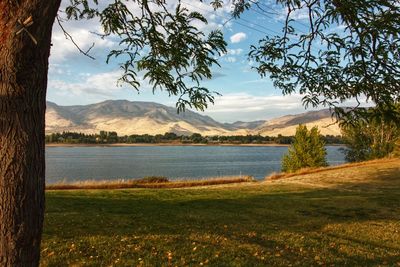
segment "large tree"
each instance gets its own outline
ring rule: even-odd
[[[267,37],[252,49],[250,56],[258,64],[257,69],[261,75],[269,75],[284,93],[292,93],[298,90],[305,96],[305,104],[331,104],[354,97],[366,96],[379,105],[399,98],[399,48],[400,14],[397,0],[278,0],[276,4],[286,7],[286,20],[281,36]],[[38,266],[44,207],[44,125],[48,62],[51,44],[51,31],[61,0],[0,0],[0,212],[0,266]],[[124,74],[120,79],[138,89],[137,72],[142,71],[155,89],[160,88],[180,97],[176,106],[181,110],[188,106],[203,109],[213,100],[213,93],[199,84],[201,79],[211,77],[211,68],[217,61],[218,54],[226,51],[221,32],[215,31],[206,36],[195,27],[193,21],[207,22],[199,13],[186,11],[179,3],[173,11],[168,10],[165,0],[116,0],[98,6],[97,0],[70,0],[70,6],[65,10],[70,19],[98,19],[103,26],[105,35],[112,35],[120,38],[120,49],[110,51],[110,57],[119,57]],[[233,16],[237,17],[251,7],[268,8],[253,0],[233,0]],[[298,33],[290,15],[299,10],[305,10],[309,15],[308,26]],[[344,35],[328,31],[335,26],[345,26]],[[222,5],[222,0],[215,0],[210,2],[216,9]]]
[[[44,120],[45,114],[48,60],[50,51],[52,25],[56,15],[60,2],[56,0],[52,1],[35,0],[27,1],[9,1],[1,0],[0,5],[0,266],[36,266],[39,258],[44,206],[44,172],[45,168],[44,141]]]
[[[0,197],[0,266],[37,266],[39,262],[44,209],[45,167],[45,151],[44,140],[47,78],[51,39],[52,26],[59,8],[60,0],[1,0],[0,6]],[[226,44],[220,31],[213,31],[206,35],[195,27],[193,22],[206,22],[205,18],[199,13],[189,11],[178,4],[173,11],[166,9],[166,4],[163,0],[121,1],[117,0],[100,7],[96,0],[90,3],[84,0],[72,0],[66,11],[69,18],[78,19],[92,19],[97,18],[103,27],[105,36],[112,35],[120,39],[120,49],[111,51],[108,57],[118,57],[121,61],[121,67],[124,71],[121,80],[139,88],[135,73],[142,70],[154,89],[161,88],[178,97],[177,109],[182,110],[187,106],[203,109],[213,100],[213,95],[208,89],[200,86],[200,79],[211,78],[211,66],[217,64],[216,57],[225,51]]]

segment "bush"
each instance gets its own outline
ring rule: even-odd
[[[400,158],[400,138],[399,138],[395,145],[394,151],[393,152],[393,156],[399,158]]]
[[[288,153],[283,157],[282,164],[282,171],[287,172],[294,172],[302,168],[307,168],[320,167],[327,166],[325,144],[320,135],[317,127],[313,127],[309,132],[307,127],[303,125],[299,125],[296,130],[296,132],[293,143],[289,148]]]
[[[399,118],[386,118],[383,113],[378,115],[362,118],[351,123],[342,123],[341,128],[344,141],[346,148],[344,150],[346,160],[350,162],[357,162],[381,158],[391,155],[395,148],[395,143],[400,134]],[[375,112],[371,108],[370,113]]]

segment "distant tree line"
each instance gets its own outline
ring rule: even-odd
[[[145,134],[140,135],[138,134],[119,136],[116,131],[109,132],[105,131],[101,131],[97,134],[89,134],[73,132],[51,133],[53,134],[46,135],[46,143],[84,144],[102,144],[125,143],[144,143],[155,144],[160,143],[199,144],[289,144],[293,143],[294,136],[284,136],[280,135],[276,136],[247,135],[219,136],[203,136],[197,132],[190,135],[179,135],[169,132],[162,134],[153,135]],[[326,135],[322,137],[322,138],[326,144],[342,144],[343,142],[341,136]]]

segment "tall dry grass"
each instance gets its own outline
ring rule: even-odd
[[[90,189],[117,189],[140,188],[178,188],[202,186],[216,185],[227,184],[251,182],[255,181],[252,176],[226,176],[222,177],[214,177],[196,180],[169,180],[164,177],[146,177],[141,179],[123,180],[125,179],[113,180],[104,180],[100,181],[90,180],[68,183],[62,183],[47,185],[45,190],[67,190]]]

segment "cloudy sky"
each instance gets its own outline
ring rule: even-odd
[[[261,79],[252,67],[252,63],[246,58],[251,44],[256,44],[260,38],[280,32],[283,25],[284,11],[280,6],[273,6],[272,13],[265,13],[261,10],[255,8],[250,10],[239,20],[230,20],[230,6],[228,5],[216,12],[208,5],[197,1],[183,0],[182,2],[188,9],[202,13],[210,22],[206,25],[201,24],[196,25],[205,32],[218,28],[222,30],[228,45],[228,52],[219,59],[222,68],[214,68],[214,78],[202,84],[211,90],[219,92],[222,96],[216,98],[215,104],[209,107],[205,113],[217,120],[224,122],[231,122],[239,120],[248,121],[273,118],[282,115],[304,112],[301,102],[301,97],[297,95],[283,96],[280,91],[274,87],[268,78]],[[116,62],[105,63],[106,56],[111,49],[118,46],[117,41],[110,39],[102,39],[92,32],[101,32],[100,24],[95,21],[71,21],[63,22],[63,26],[70,34],[78,45],[84,50],[95,44],[90,54],[96,58],[93,60],[79,53],[71,41],[67,40],[56,22],[54,26],[52,42],[53,43],[50,60],[48,95],[47,99],[61,105],[79,105],[95,103],[110,99],[126,99],[132,101],[153,101],[171,106],[175,105],[176,98],[169,98],[166,92],[158,91],[153,94],[150,86],[143,80],[139,94],[132,88],[126,85],[118,86],[116,81],[121,74]],[[301,20],[306,18],[301,14],[296,14],[297,27],[302,27]],[[263,0],[266,5],[269,0]]]

